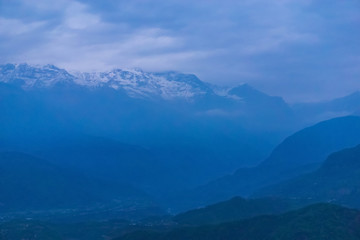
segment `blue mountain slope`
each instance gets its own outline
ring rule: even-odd
[[[322,165],[319,169],[313,172],[263,189],[256,193],[256,196],[280,196],[301,199],[308,199],[315,202],[321,201],[332,202],[352,207],[360,208],[360,145],[356,146],[357,147],[347,149],[331,154]]]
[[[260,163],[257,167],[251,168],[244,168],[238,169],[235,173],[211,182],[208,184],[197,188],[177,198],[184,199],[188,199],[187,204],[184,200],[181,204],[175,200],[174,205],[182,206],[184,208],[192,208],[205,205],[229,198],[237,195],[246,196],[263,187],[295,177],[318,168],[328,155],[335,151],[354,146],[360,143],[360,117],[350,116],[325,121],[308,128],[302,130],[287,138],[279,145],[274,150],[267,159]]]

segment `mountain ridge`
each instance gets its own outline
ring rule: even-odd
[[[188,200],[184,205],[186,210],[188,204],[193,208],[224,200],[236,195],[247,196],[264,187],[270,185],[313,171],[319,167],[329,154],[347,147],[352,147],[360,143],[360,117],[354,116],[349,116],[332,119],[322,122],[301,130],[290,136],[277,146],[268,157],[257,166],[250,168],[240,168],[232,174],[223,177],[215,180],[184,193]]]
[[[360,194],[360,180],[359,176],[360,170],[360,145],[355,146],[357,147],[347,148],[331,154],[321,166],[320,168],[312,172],[262,189],[257,192],[254,196],[259,197],[267,196],[287,197],[295,199],[308,199],[314,202],[321,201],[326,201],[351,207],[360,208],[359,200]]]
[[[34,87],[52,87],[60,83],[68,84],[73,83],[79,86],[94,88],[107,87],[117,90],[125,90],[130,97],[139,98],[150,98],[155,96],[159,96],[163,99],[168,100],[180,98],[187,99],[208,94],[213,95],[219,95],[212,89],[211,85],[200,80],[193,74],[186,74],[173,71],[163,72],[146,72],[139,69],[114,69],[110,71],[102,72],[85,72],[67,71],[50,64],[46,65],[30,65],[25,63],[17,64],[9,64],[0,65],[0,81],[7,83],[15,83],[20,84],[23,89],[30,89]]]

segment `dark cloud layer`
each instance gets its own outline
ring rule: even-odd
[[[341,96],[360,89],[360,2],[356,0],[339,1],[332,0],[326,1],[306,0],[302,1],[288,0],[268,1],[264,0],[222,1],[209,0],[205,1],[176,0],[86,1],[59,0],[55,1],[39,0],[0,0],[0,62],[26,62],[38,64],[52,63],[68,69],[89,71],[110,69],[117,67],[138,67],[151,71],[175,70],[195,73],[203,80],[224,85],[234,85],[245,81],[271,94],[284,96],[288,101],[311,101]]]

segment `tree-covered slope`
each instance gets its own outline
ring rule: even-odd
[[[356,240],[360,239],[360,211],[349,209],[329,204],[317,204],[302,209],[276,216],[271,215],[263,216],[241,221],[221,224],[219,225],[211,225],[196,227],[179,228],[168,232],[158,232],[140,231],[128,234],[117,240],[177,240],[183,239],[192,240],[249,240],[291,240],[295,239],[304,240],[317,240],[321,239],[334,240]]]
[[[239,197],[234,197],[232,199],[202,208],[188,211],[177,215],[172,220],[183,225],[196,225],[215,224],[240,220],[266,214],[279,214],[300,207],[306,203],[303,203],[286,199],[274,198],[246,199]]]

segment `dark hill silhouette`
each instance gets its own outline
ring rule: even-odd
[[[279,239],[283,240],[304,239],[310,239],[315,240],[319,239],[338,240],[356,240],[360,238],[360,211],[349,209],[329,204],[317,204],[277,216],[272,215],[262,216],[236,222],[225,223],[217,225],[210,225],[195,227],[180,228],[172,230],[168,232],[144,231],[139,231],[125,235],[117,240],[150,240],[154,239],[169,240],[178,240],[182,239],[193,240],[221,240],[225,239],[230,240],[272,240]]]
[[[188,211],[177,215],[172,220],[182,225],[197,225],[216,224],[240,220],[257,216],[262,215],[283,213],[303,206],[307,203],[288,199],[274,198],[246,199],[239,197],[234,197],[232,199],[202,208]]]

